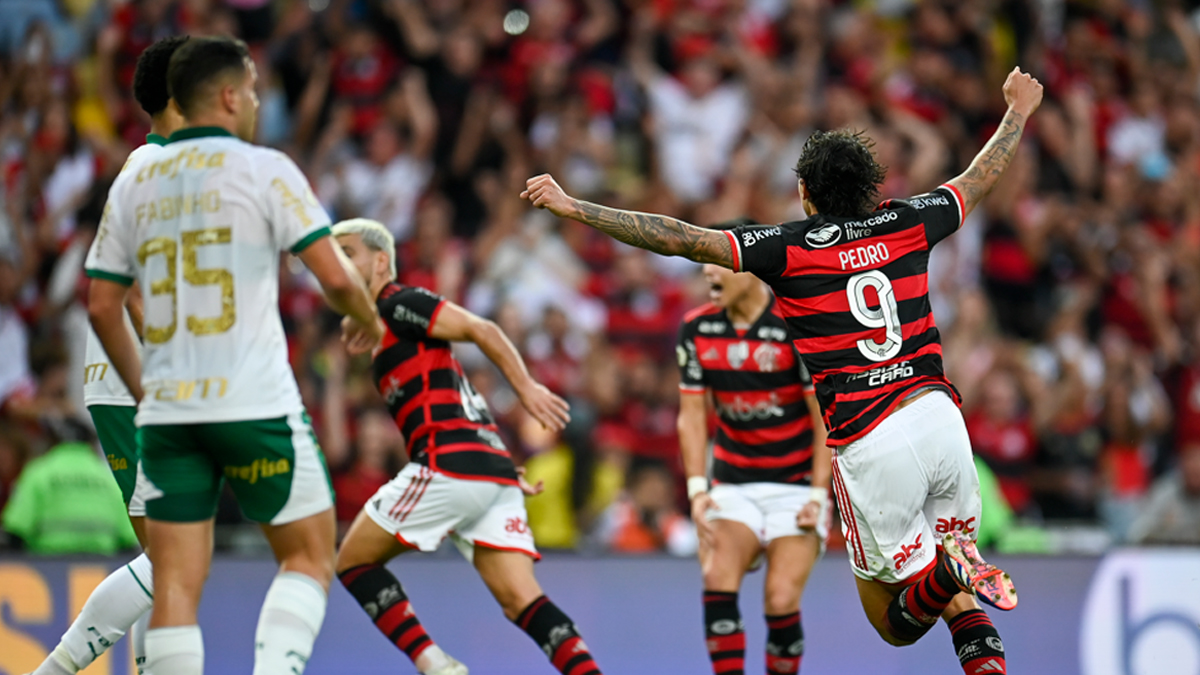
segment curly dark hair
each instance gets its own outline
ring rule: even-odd
[[[170,60],[176,50],[188,40],[188,35],[170,37],[159,40],[144,50],[138,58],[135,68],[133,86],[133,94],[142,109],[152,116],[157,114],[166,108],[169,100],[168,79],[168,69]]]
[[[838,130],[828,132],[816,131],[806,141],[794,170],[807,187],[811,201],[822,214],[838,217],[855,217],[874,210],[879,196],[878,187],[886,178],[886,168],[877,163],[871,149],[875,143],[861,131]]]

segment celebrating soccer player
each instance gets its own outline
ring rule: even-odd
[[[153,582],[149,557],[144,553],[111,574],[96,588],[54,650],[31,675],[72,675],[90,664],[129,631],[133,640],[135,660],[140,668],[144,660],[144,635],[152,602]],[[100,443],[119,486],[138,540],[145,547],[145,494],[148,484],[139,468],[134,419],[137,403],[124,385],[93,331],[89,329],[85,350],[84,402],[93,420]],[[141,155],[154,152],[184,122],[169,104],[167,73],[170,58],[187,36],[160,39],[142,52],[135,66],[133,96],[151,119],[151,132],[146,138],[147,143],[131,152],[127,165],[139,165]],[[142,308],[140,295],[135,290],[128,298],[127,309],[132,320],[127,328],[134,331],[141,320]]]
[[[573,199],[547,174],[531,178],[522,196],[560,217],[576,219],[624,242],[656,252],[756,274],[773,288],[796,348],[812,373],[831,445],[835,447],[833,485],[864,612],[882,638],[893,645],[909,645],[924,636],[941,616],[946,620],[964,673],[1006,673],[1004,650],[998,633],[975,599],[1008,611],[1018,601],[1010,577],[981,558],[973,541],[980,515],[978,481],[956,391],[944,375],[940,340],[928,298],[927,264],[930,248],[962,227],[963,220],[994,186],[1014,156],[1027,121],[1041,103],[1043,88],[1037,80],[1015,68],[1002,86],[1008,109],[997,130],[966,171],[932,192],[904,201],[892,200],[871,208],[885,176],[862,135],[843,132],[813,133],[795,166],[807,220],[775,226],[742,226],[731,232],[700,228],[666,216],[623,211]]]
[[[356,270],[339,253],[329,237],[328,220],[299,169],[282,153],[250,144],[257,120],[256,73],[245,44],[228,38],[192,38],[173,54],[168,69],[169,91],[185,122],[162,147],[134,158],[111,188],[105,214],[87,261],[90,319],[106,353],[139,405],[137,419],[142,467],[149,484],[146,500],[148,551],[153,564],[155,601],[145,641],[147,672],[163,675],[200,675],[203,671],[203,644],[196,614],[212,554],[213,520],[222,479],[229,481],[245,514],[261,524],[281,566],[263,603],[255,638],[255,675],[302,674],[322,623],[333,569],[335,528],[328,474],[309,425],[289,363],[278,307],[279,251],[292,251],[314,272],[334,310],[350,315],[357,341],[371,345],[382,337],[377,313]],[[125,318],[126,294],[135,279],[144,291],[144,366]]]
[[[743,673],[745,638],[737,596],[745,572],[765,552],[767,566],[764,596],[767,626],[766,673],[791,674],[799,672],[804,646],[799,599],[827,535],[830,453],[809,373],[791,344],[786,323],[769,288],[755,276],[710,264],[703,266],[712,302],[690,312],[682,327],[678,349],[681,397],[678,430],[693,518],[704,542],[704,622],[708,649],[716,675]],[[713,447],[712,487],[710,491],[706,470],[708,392],[712,393],[719,423]]]
[[[467,675],[467,668],[437,647],[422,626],[398,580],[382,565],[408,551],[434,551],[449,535],[473,564],[509,619],[530,635],[563,675],[597,675],[601,674],[572,620],[544,595],[534,576],[533,563],[538,556],[527,522],[523,496],[541,491],[525,483],[498,434],[485,400],[473,388],[451,350],[452,341],[472,341],[497,365],[516,392],[524,408],[548,429],[561,430],[569,420],[567,403],[531,378],[518,352],[498,326],[426,290],[396,284],[395,247],[391,234],[378,222],[360,219],[339,223],[333,228],[339,244],[367,281],[386,329],[382,345],[374,356],[374,379],[406,441],[410,463],[370,499],[351,527],[337,555],[337,570],[340,580],[392,643],[407,654],[423,675]],[[347,339],[351,351],[364,351],[353,334]]]

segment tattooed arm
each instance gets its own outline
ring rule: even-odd
[[[1005,82],[1003,89],[1009,108],[995,133],[964,173],[948,182],[957,189],[964,201],[964,218],[992,189],[1009,165],[1016,152],[1027,121],[1040,104],[1044,87],[1034,78],[1015,67]]]
[[[573,219],[588,225],[622,242],[663,255],[684,257],[697,262],[717,264],[732,269],[734,265],[734,255],[729,237],[725,232],[701,228],[667,216],[615,209],[575,199],[566,194],[550,175],[544,174],[528,179],[526,189],[521,196],[540,208],[548,209],[558,217]]]

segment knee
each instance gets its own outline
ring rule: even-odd
[[[741,580],[741,575],[727,568],[728,566],[711,561],[703,568],[703,580],[705,590],[710,591],[735,593],[739,591]]]
[[[524,610],[528,607],[536,600],[538,596],[528,597],[530,593],[521,593],[512,588],[505,588],[503,589],[497,589],[494,595],[497,602],[500,606],[506,618],[510,621],[516,621],[520,616]]]
[[[799,590],[784,584],[768,585],[764,592],[764,610],[766,614],[774,616],[794,613],[799,610],[800,595]]]

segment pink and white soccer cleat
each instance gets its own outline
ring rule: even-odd
[[[958,581],[964,592],[973,592],[978,599],[1000,610],[1009,611],[1016,607],[1018,599],[1013,581],[1007,573],[984,560],[980,554],[973,540],[961,531],[952,531],[944,536],[942,543],[948,568]]]

